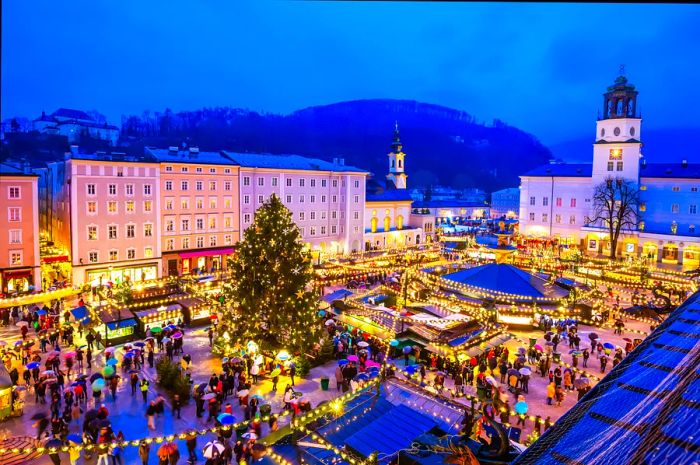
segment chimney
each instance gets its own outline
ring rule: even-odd
[[[345,162],[344,158],[339,158],[339,164],[342,166],[344,166],[344,162]]]
[[[77,145],[71,145],[70,147],[71,153],[75,155],[79,154],[79,146]]]
[[[23,167],[24,174],[32,174],[31,166],[29,162],[24,160]]]
[[[339,164],[338,163],[338,158],[333,158],[333,162],[331,162],[335,165]]]
[[[682,168],[687,168],[688,166],[688,161],[684,159],[685,160],[682,160],[681,164]]]

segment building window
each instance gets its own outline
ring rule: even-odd
[[[181,190],[183,191],[187,191],[188,189],[188,181],[181,181]]]
[[[673,234],[677,234],[677,230],[678,226],[676,222],[674,220],[671,224],[671,233]]]
[[[326,235],[326,226],[321,226],[320,229],[320,234],[322,235]]]
[[[93,196],[97,193],[96,192],[95,184],[87,184],[87,195]]]
[[[305,199],[304,200],[304,195],[300,195],[299,197],[299,201],[300,203],[304,203]]]
[[[545,206],[548,206],[548,197],[543,197],[543,204],[541,205]]]
[[[618,161],[617,163],[616,161],[616,171],[623,171],[623,163],[622,161]]]
[[[203,205],[204,199],[200,197],[197,197],[195,201],[195,208],[199,210],[202,209],[203,209]]]
[[[16,186],[10,186],[8,189],[8,197],[11,199],[20,199],[20,187]]]
[[[21,235],[22,231],[20,230],[10,230],[9,233],[9,243],[12,244],[21,244]]]
[[[209,229],[216,229],[217,225],[216,217],[214,216],[213,216],[209,218]]]
[[[227,209],[231,209],[232,207],[232,201],[231,197],[225,197],[224,200],[224,208]]]
[[[575,208],[576,206],[576,198],[571,198],[570,202],[570,206],[571,208]]]
[[[126,226],[126,237],[129,238],[134,238],[135,236],[135,225],[134,225],[131,224]]]
[[[559,197],[557,197],[555,203],[557,207],[561,207],[562,205],[562,199]]]
[[[227,191],[231,191],[232,185],[231,181],[224,181],[224,190]]]
[[[98,252],[94,251],[93,252],[89,252],[88,259],[90,263],[97,263],[98,261]]]
[[[224,219],[224,227],[228,229],[228,228],[232,228],[232,217],[230,216],[225,216]]]
[[[134,248],[130,248],[126,250],[127,254],[127,259],[135,259],[135,254],[136,250]],[[168,244],[174,241],[173,239],[169,239],[168,242]],[[171,250],[173,249],[168,249]]]
[[[217,244],[217,240],[216,236],[210,236],[209,245],[211,247],[215,247]]]
[[[354,182],[354,186],[355,188],[359,188],[360,183],[359,180],[355,180]]]
[[[144,202],[144,212],[148,213],[152,212],[152,202],[151,200],[147,200],[145,201]]]
[[[135,209],[135,205],[134,201],[126,201],[126,212],[129,213],[134,213]]]
[[[292,196],[290,195],[286,195],[286,203],[288,204],[292,203]]]
[[[172,181],[165,181],[165,190],[168,191],[172,191],[173,189],[173,185]]]
[[[333,188],[337,188],[338,184],[338,183],[337,179],[333,179],[335,180],[332,180],[332,186]]]
[[[560,214],[556,214],[555,217],[555,223],[560,224],[561,222],[561,216]]]
[[[359,211],[354,211],[353,214],[353,219],[355,220],[359,220]]]
[[[165,210],[173,210],[173,199],[171,198],[166,198],[165,201]]]
[[[301,227],[299,228],[300,232],[300,234],[303,238],[306,234],[305,229],[305,227]]]
[[[209,171],[209,173],[215,174],[216,172],[216,168],[210,168]]]
[[[117,188],[116,184],[109,184],[108,187],[108,191],[109,195],[116,195],[117,193]]]
[[[202,236],[198,236],[196,239],[196,247],[199,248],[200,248],[204,247],[204,237]]]
[[[672,204],[672,208],[671,209],[672,213],[678,213],[679,211],[679,204]]]
[[[327,212],[325,211],[321,211],[321,217],[320,215],[321,220],[325,220],[326,218]]]
[[[695,234],[695,225],[690,224],[688,228],[689,234]]]
[[[182,219],[181,222],[181,231],[189,231],[189,219]]]
[[[315,236],[316,234],[316,228],[315,226],[311,226],[310,229],[310,236]]]
[[[299,219],[300,221],[304,221],[305,219],[305,212],[299,212]]]
[[[326,203],[326,197],[327,196],[323,195],[321,197],[321,203]]]
[[[113,249],[109,251],[109,260],[112,261],[117,261],[118,259],[118,251],[114,249]]]
[[[166,232],[173,232],[174,230],[174,221],[170,219],[169,219],[167,220],[166,221]]]
[[[530,221],[535,221],[535,213],[530,211],[529,216]]]
[[[231,173],[231,169],[229,168],[225,168],[224,171],[225,174],[229,174]]]
[[[262,195],[258,195],[258,204],[262,204],[264,201],[264,196]]]
[[[338,196],[334,195],[332,197],[332,203],[337,203],[337,197]]]
[[[97,226],[88,226],[88,240],[97,240]]]
[[[691,187],[690,190],[692,192],[698,192],[698,188],[696,187]]]
[[[214,191],[217,190],[217,182],[215,181],[209,181],[209,189],[210,191]]]
[[[533,196],[531,196],[530,199],[530,205],[533,206],[536,204],[536,198]]]
[[[286,186],[288,187],[292,187],[292,180],[291,178],[287,178],[286,181]]]
[[[93,214],[93,215],[97,213],[97,202],[95,201],[88,201],[87,204],[87,213],[89,214]]]
[[[299,187],[305,187],[305,180],[302,178],[300,178],[299,181]]]
[[[250,223],[251,219],[251,215],[247,213],[245,214],[244,215],[244,223]]]
[[[232,241],[232,235],[228,234],[226,235],[224,235],[224,244],[227,245],[231,245]]]
[[[244,204],[249,204],[250,202],[250,196],[248,195],[244,195],[243,201],[244,199]]]
[[[696,204],[692,204],[690,205],[689,206],[689,214],[696,214],[697,212],[697,206]]]
[[[203,230],[204,228],[204,219],[202,218],[197,218],[196,221],[196,230]]]
[[[182,238],[182,249],[187,249],[189,248],[189,244],[190,242],[188,237],[184,237],[186,238]]]
[[[311,212],[310,213],[310,220],[315,220],[316,218],[316,213],[317,212],[313,211]]]
[[[276,177],[272,177],[271,179],[271,183],[272,187],[277,187],[278,183],[278,178]]]
[[[646,203],[644,202],[640,202],[639,209],[640,212],[645,212],[646,210]]]
[[[125,192],[127,196],[133,196],[134,194],[134,185],[132,184],[129,184],[125,185]]]
[[[173,171],[173,167],[171,166],[166,166],[165,169],[166,172],[171,172]]]
[[[203,168],[199,167],[196,167],[195,171],[198,173],[202,173],[203,172]]]
[[[115,225],[111,225],[109,226],[108,227],[108,238],[111,239],[117,239],[118,236],[117,231],[117,226]]]
[[[145,248],[144,249],[144,258],[151,258],[153,255],[153,251],[152,247],[147,247]]]
[[[198,191],[202,191],[203,189],[203,181],[196,181],[195,188]]]
[[[210,197],[209,200],[209,205],[210,209],[216,209],[217,207],[217,197]]]
[[[673,192],[680,192],[680,186],[673,186],[672,189]]]
[[[644,231],[645,227],[645,223],[642,219],[642,221],[639,221],[638,227],[640,231]]]
[[[610,161],[608,162],[607,163],[607,171],[613,171],[614,167],[614,162]]]
[[[250,178],[249,176],[245,176],[244,178],[243,176],[243,185],[246,186],[250,186]]]
[[[181,198],[181,209],[186,210],[190,209],[189,208],[189,199],[188,197],[185,197]]]
[[[337,212],[336,210],[332,210],[331,213],[331,219],[335,220],[336,218],[337,220]]]
[[[310,198],[310,203],[315,203],[315,195],[311,195]]]
[[[189,168],[185,166],[184,166],[182,167],[181,168],[181,172],[186,173],[189,171]]]
[[[118,210],[117,207],[117,202],[115,201],[108,201],[108,210],[107,210],[109,214],[116,214]]]
[[[315,179],[311,179],[310,182],[310,187],[316,187],[316,181]]]
[[[542,222],[545,222],[545,224],[548,220],[548,215],[547,213],[543,213],[542,216]]]
[[[264,178],[262,177],[258,177],[257,179],[258,183],[257,181],[258,186],[264,186]]]
[[[354,198],[354,203],[357,203],[355,204],[359,203],[359,195],[355,195]]]
[[[575,215],[571,215],[569,219],[569,224],[571,225],[575,225],[576,223],[576,217]]]
[[[327,185],[327,181],[324,179],[322,179],[321,182],[321,187],[324,187],[324,189]]]
[[[153,225],[151,224],[144,224],[144,236],[147,237],[152,237],[153,235]]]

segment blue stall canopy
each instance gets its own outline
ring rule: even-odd
[[[124,328],[132,326],[136,326],[137,324],[135,319],[131,318],[132,319],[127,319],[119,321],[111,322],[106,323],[107,328],[112,331],[116,330],[120,328]]]
[[[84,325],[88,324],[91,320],[87,309],[85,306],[81,306],[71,310],[71,312],[77,322],[79,322]]]

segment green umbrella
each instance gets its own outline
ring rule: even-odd
[[[115,371],[113,367],[111,366],[107,366],[102,370],[102,374],[106,377],[108,377],[114,374]]]
[[[281,371],[279,368],[275,368],[270,374],[269,376],[273,378],[280,375]]]
[[[162,332],[162,328],[157,326],[150,329],[151,333],[158,333]]]

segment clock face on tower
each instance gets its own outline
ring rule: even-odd
[[[633,136],[635,135],[635,129],[636,128],[632,127],[630,129],[630,135]]]
[[[615,127],[614,130],[614,134],[615,136],[619,136],[621,131],[619,127]]]

